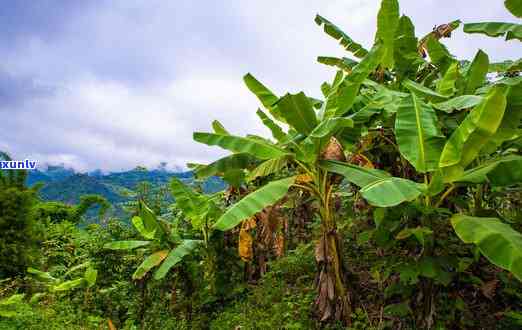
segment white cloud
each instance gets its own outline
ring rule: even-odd
[[[0,149],[6,149],[22,159],[31,154],[41,161],[64,163],[82,170],[90,169],[118,170],[138,165],[155,166],[161,161],[182,165],[188,162],[208,162],[226,153],[192,141],[192,131],[210,131],[211,120],[218,119],[231,131],[240,135],[249,133],[269,135],[255,115],[259,103],[243,85],[242,75],[250,71],[278,94],[303,90],[313,96],[320,96],[319,84],[332,78],[335,70],[314,62],[319,55],[346,56],[337,42],[325,34],[312,20],[317,12],[344,29],[354,40],[370,47],[377,24],[375,20],[380,0],[289,1],[269,0],[258,2],[237,0],[225,3],[184,1],[171,2],[119,1],[90,7],[75,16],[63,16],[68,20],[56,34],[43,37],[36,30],[29,34],[18,36],[15,46],[2,50],[2,68],[12,76],[30,77],[46,86],[51,86],[55,93],[23,98],[19,104],[0,107],[0,111],[8,114],[0,125]],[[510,20],[500,2],[492,4],[489,0],[474,1],[473,6],[451,0],[430,1],[402,0],[402,12],[413,18],[419,37],[429,32],[436,25],[460,18],[468,22],[491,19]],[[514,57],[522,53],[520,44],[478,36],[470,36],[458,31],[446,42],[453,54],[471,59],[480,44],[496,61]]]

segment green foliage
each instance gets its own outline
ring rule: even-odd
[[[232,228],[238,225],[241,221],[245,220],[259,212],[266,207],[271,205],[282,198],[286,193],[295,180],[295,177],[291,177],[275,181],[269,183],[265,186],[248,195],[226,211],[216,222],[213,227],[216,229],[224,231]]]
[[[496,265],[512,272],[518,279],[522,281],[522,234],[514,230],[508,225],[495,218],[482,218],[459,215],[452,216],[451,222],[457,234],[466,243],[472,243],[476,244],[483,255]]]

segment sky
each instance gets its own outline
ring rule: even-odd
[[[335,0],[313,1],[302,0],[224,1],[180,0],[81,0],[5,0],[0,11],[0,150],[5,150],[18,160],[29,158],[44,164],[62,164],[80,171],[94,170],[119,171],[142,165],[151,168],[165,161],[172,167],[184,167],[187,162],[207,163],[225,154],[222,150],[191,141],[193,131],[211,131],[211,121],[217,119],[231,132],[237,135],[254,134],[269,135],[254,113],[260,104],[243,84],[242,76],[249,71],[279,95],[304,91],[308,96],[320,97],[320,84],[333,78],[335,70],[316,62],[317,56],[348,56],[335,40],[323,33],[313,20],[317,12],[340,27],[356,41],[370,48],[374,37],[379,0]],[[417,37],[422,37],[436,25],[459,19],[464,22],[497,21],[518,22],[504,7],[502,0],[401,0],[401,13],[409,16],[415,24]],[[472,59],[479,48],[487,52],[493,62],[516,58],[522,55],[522,43],[463,33],[461,28],[443,43],[460,59]]]

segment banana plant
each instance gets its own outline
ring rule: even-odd
[[[47,295],[52,294],[64,293],[79,288],[83,288],[88,289],[93,287],[96,283],[98,271],[92,266],[90,262],[86,262],[69,268],[62,276],[58,277],[53,276],[50,272],[45,272],[31,267],[27,269],[27,273],[44,286],[45,291],[36,293],[31,297],[30,302],[33,303],[39,301]],[[85,269],[82,276],[78,276],[72,277],[71,275],[83,269]]]
[[[104,245],[105,249],[120,251],[125,250],[145,249],[149,254],[137,268],[131,277],[136,281],[143,278],[155,268],[154,279],[159,280],[163,279],[167,274],[171,268],[178,264],[186,256],[190,254],[200,246],[201,240],[184,239],[180,239],[177,234],[176,228],[170,223],[158,217],[143,201],[139,201],[139,216],[132,217],[132,223],[134,227],[144,240],[133,240],[109,242]]]
[[[521,137],[522,101],[522,77],[504,78],[491,83],[486,76],[490,70],[488,55],[480,50],[472,62],[462,66],[436,39],[427,42],[434,79],[418,81],[404,79],[400,85],[390,82],[386,87],[367,84],[374,96],[382,89],[397,96],[397,107],[392,109],[370,102],[360,110],[360,122],[371,130],[378,127],[389,132],[389,140],[400,156],[399,160],[390,167],[403,167],[408,163],[414,171],[403,177],[393,175],[387,171],[329,160],[322,161],[321,165],[324,170],[344,176],[346,180],[359,188],[360,195],[370,204],[379,208],[392,208],[404,203],[422,203],[427,210],[444,206],[449,195],[457,189],[481,190],[485,184],[502,190],[504,186],[522,184],[522,157],[520,149],[509,144]],[[487,259],[496,265],[509,271],[522,280],[519,252],[522,248],[521,234],[499,219],[483,218],[456,213],[448,222],[464,243],[474,243]],[[424,228],[408,228],[397,235],[398,240],[413,236],[424,245],[424,233],[434,234],[430,227]],[[372,105],[373,112],[368,114],[368,105]],[[390,76],[395,75],[392,69]],[[515,10],[520,7],[512,6]]]

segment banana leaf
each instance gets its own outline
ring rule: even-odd
[[[195,132],[193,136],[195,141],[212,146],[217,146],[230,151],[238,153],[247,153],[259,159],[267,159],[281,157],[288,154],[286,151],[274,145],[259,139],[251,138],[247,138],[228,135],[221,135],[210,133]]]
[[[451,223],[457,235],[465,243],[472,243],[476,245],[484,256],[491,262],[497,266],[510,271],[518,280],[522,281],[522,234],[516,231],[508,225],[495,218],[481,218],[457,214],[451,218]]]
[[[438,169],[438,164],[444,143],[444,138],[438,126],[438,119],[434,110],[419,98],[412,93],[410,97],[404,98],[400,104],[395,123],[395,133],[398,146],[401,154],[421,173],[430,172]]]
[[[217,230],[225,231],[233,228],[243,221],[249,218],[264,209],[264,208],[273,204],[282,198],[287,192],[290,187],[295,181],[295,177],[280,179],[282,180],[273,181],[251,193],[229,208],[217,221],[213,226]]]

